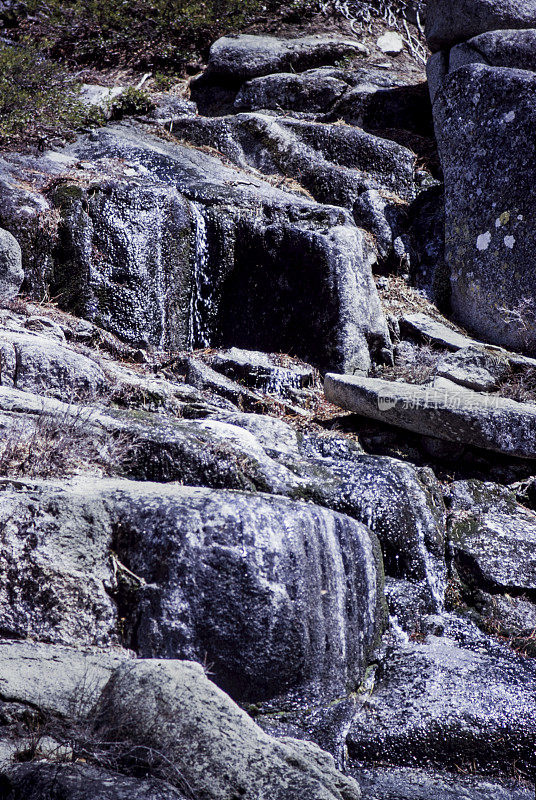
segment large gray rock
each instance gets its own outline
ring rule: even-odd
[[[347,741],[350,760],[372,766],[378,760],[403,766],[421,767],[424,762],[448,768],[477,763],[481,769],[491,768],[506,775],[513,764],[528,775],[533,767],[536,741],[536,670],[533,662],[513,655],[490,654],[481,647],[476,651],[461,648],[448,638],[440,639],[430,636],[425,644],[409,643],[392,652],[383,665],[374,691],[357,713],[350,729]]]
[[[356,782],[336,771],[332,758],[314,745],[289,739],[278,741],[264,733],[254,722],[219,689],[207,679],[201,666],[190,662],[142,660],[125,669],[117,670],[104,691],[98,717],[98,733],[107,740],[131,743],[162,753],[194,795],[212,800],[229,800],[233,797],[255,800],[262,797],[278,800],[359,800],[361,793]]]
[[[429,470],[418,470],[410,464],[395,459],[367,456],[354,443],[339,437],[316,437],[310,434],[297,436],[295,430],[281,421],[258,415],[233,413],[222,418],[232,425],[243,427],[253,435],[268,456],[287,468],[295,482],[287,481],[287,488],[282,491],[290,497],[307,499],[356,519],[374,531],[381,543],[386,573],[395,577],[408,579],[417,587],[429,611],[441,608],[446,577],[445,552],[445,509],[438,483]]]
[[[492,31],[473,38],[465,43],[458,45],[451,50],[449,58],[449,71],[453,71],[469,63],[480,63],[495,67],[505,67],[536,71],[536,54],[535,50],[536,38],[536,29],[527,30],[502,30]],[[536,13],[534,19],[536,23]]]
[[[455,562],[459,571],[470,583],[502,592],[533,592],[536,588],[536,514],[516,502],[514,496],[506,490],[478,481],[462,481],[454,484],[451,493],[451,514],[449,522],[449,536]]]
[[[123,617],[122,639],[143,655],[187,658],[212,662],[217,681],[236,696],[255,699],[295,688],[332,696],[358,685],[384,625],[383,572],[380,549],[374,535],[357,521],[316,506],[262,494],[231,492],[120,480],[79,479],[68,483],[3,481],[1,518],[5,541],[0,557],[3,576],[0,598],[4,635],[27,636],[56,643],[109,645],[119,642],[119,617]],[[251,450],[253,435],[236,428],[235,444],[246,439]]]
[[[226,155],[241,167],[253,167],[267,174],[279,174],[295,179],[320,202],[337,204],[352,210],[354,203],[363,191],[374,188],[393,193],[406,201],[412,199],[415,193],[414,174],[415,156],[409,149],[354,127],[311,122],[255,113],[208,119],[200,117],[175,119],[173,129],[174,135],[200,145],[210,145]]]
[[[536,35],[536,29],[527,30],[505,30],[491,31],[475,37],[452,48],[448,55],[444,51],[433,54],[427,65],[427,72],[430,94],[433,103],[441,88],[446,76],[450,73],[466,65],[479,64],[496,67],[505,67],[536,71],[536,57],[535,53]]]
[[[426,7],[426,35],[429,46],[433,51],[452,46],[461,41],[467,40],[482,33],[503,29],[523,29],[536,27],[536,2],[531,0],[475,0],[429,0]]]
[[[187,658],[209,663],[219,685],[241,699],[259,699],[294,688],[334,695],[359,684],[383,623],[381,556],[373,535],[357,521],[312,505],[293,502],[282,498],[172,486],[162,486],[122,483],[103,487],[115,525],[114,546],[121,560],[147,584],[139,589],[126,619],[138,651],[143,655]]]
[[[62,644],[107,645],[119,642],[117,609],[105,588],[112,589],[114,581],[110,558],[111,532],[106,511],[99,496],[85,483],[77,488],[63,488],[57,484],[40,483],[22,487],[14,482],[3,480],[0,484],[0,528],[3,532],[0,547],[0,609],[2,635],[15,638],[32,638]]]
[[[110,329],[133,344],[178,347],[235,346],[272,352],[289,352],[325,369],[334,363],[342,369],[367,371],[373,358],[383,359],[390,347],[388,332],[371,274],[375,253],[349,213],[337,207],[317,204],[294,184],[282,188],[275,179],[264,180],[250,170],[231,167],[228,162],[191,145],[177,144],[152,135],[142,124],[126,123],[90,133],[60,152],[49,151],[39,156],[8,156],[0,162],[0,222],[5,214],[11,230],[19,223],[30,290],[39,297],[49,290],[66,309],[76,311]],[[32,193],[15,188],[22,174],[37,176]],[[82,178],[91,172],[91,189],[85,188]],[[50,179],[59,187],[45,197]],[[313,304],[319,313],[310,314]]]
[[[367,525],[380,539],[387,574],[396,578],[405,578],[419,586],[429,611],[436,611],[442,609],[446,577],[445,552],[445,512],[441,494],[432,476],[417,471],[413,466],[394,459],[357,455],[347,459],[328,458],[306,461],[303,453],[301,467],[293,466],[303,478],[305,485],[293,491],[351,516]]]
[[[293,113],[300,112],[308,114],[328,113],[336,101],[348,90],[348,85],[336,70],[321,68],[300,73],[282,73],[256,78],[245,83],[241,88],[234,103],[235,110],[244,111],[256,111],[264,109],[287,110]]]
[[[223,79],[237,83],[253,78],[279,72],[288,72],[290,67],[297,73],[317,66],[333,64],[346,56],[355,56],[363,52],[363,46],[355,40],[336,35],[314,35],[298,38],[285,39],[267,36],[258,36],[247,34],[219,38],[211,47],[204,79]]]
[[[98,396],[108,388],[109,383],[100,365],[94,360],[78,352],[70,346],[55,341],[49,337],[20,332],[2,330],[0,334],[0,381],[2,385],[25,390],[40,394],[46,394],[63,399],[79,399]]]
[[[195,235],[192,295],[183,314],[188,311],[190,344],[206,346],[220,343],[273,352],[291,352],[318,366],[341,364],[344,369],[369,369],[371,350],[377,358],[389,344],[387,328],[371,274],[372,255],[362,232],[354,226],[348,213],[336,207],[319,205],[300,195],[282,191],[250,173],[241,173],[195,148],[168,143],[151,136],[142,129],[125,126],[113,127],[76,142],[70,154],[94,162],[96,168],[104,169],[110,160],[121,159],[151,173],[151,180],[178,188],[191,203]],[[313,303],[319,313],[310,314]]]
[[[22,257],[20,245],[12,234],[5,230],[0,229],[0,302],[5,302],[10,300],[17,295],[24,277],[22,266]]]
[[[535,348],[533,299],[536,289],[531,262],[535,244],[533,222],[535,213],[531,192],[536,151],[533,136],[536,75],[528,71],[473,65],[463,67],[448,75],[434,105],[435,124],[445,178],[446,224],[446,259],[451,271],[452,307],[458,319],[466,326],[493,343],[522,350],[531,350]]]
[[[362,70],[357,73],[359,77],[342,97],[336,101],[327,118],[332,121],[343,120],[352,125],[356,125],[380,134],[387,130],[389,137],[399,141],[401,130],[419,136],[430,137],[433,133],[432,116],[428,88],[425,82],[409,84],[379,70]]]
[[[489,397],[460,387],[459,391],[448,388],[443,389],[383,380],[328,374],[325,380],[325,393],[328,400],[346,409],[367,417],[428,436],[455,442],[461,442],[477,447],[524,458],[536,459],[536,406],[517,402],[497,396]]]
[[[134,167],[128,168],[135,178],[127,183],[124,179],[106,180],[86,191],[72,185],[66,185],[57,190],[54,200],[63,213],[62,236],[62,257],[55,270],[52,292],[61,295],[62,304],[79,315],[97,324],[136,346],[153,345],[172,349],[187,347],[189,332],[188,310],[192,286],[194,218],[188,202],[175,190],[168,186],[159,185]]]
[[[315,371],[307,365],[298,363],[277,354],[268,354],[256,351],[247,351],[236,348],[219,351],[209,358],[209,362],[214,369],[253,388],[264,392],[276,394],[283,394],[291,389],[300,389],[313,386],[316,380]]]
[[[436,369],[437,375],[444,377],[460,385],[476,391],[494,391],[500,384],[510,373],[510,364],[507,354],[500,351],[496,352],[492,349],[488,350],[482,347],[471,346],[450,354],[446,355],[439,359]]]

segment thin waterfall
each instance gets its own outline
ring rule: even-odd
[[[191,206],[194,224],[195,247],[194,256],[192,290],[190,304],[188,342],[189,348],[210,346],[209,313],[213,303],[210,294],[210,283],[208,271],[208,244],[207,227],[203,208],[192,201]]]

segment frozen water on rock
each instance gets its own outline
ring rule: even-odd
[[[389,629],[392,631],[397,642],[404,644],[409,643],[410,640],[408,634],[404,630],[398,621],[398,616],[389,613]]]
[[[210,286],[207,227],[203,209],[199,204],[191,202],[191,207],[195,228],[194,232],[195,240],[192,291],[190,305],[190,312],[188,345],[191,350],[197,347],[210,347],[209,314],[213,304],[210,291]]]

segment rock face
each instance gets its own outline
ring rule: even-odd
[[[404,768],[390,769],[375,768],[352,771],[365,796],[369,795],[379,800],[428,800],[432,797],[436,800],[505,800],[531,800],[531,789],[510,783],[498,783],[491,779],[467,777],[446,773],[432,773],[419,769]]]
[[[41,709],[43,713],[71,717],[88,715],[98,700],[102,690],[109,680],[114,670],[127,655],[117,654],[88,649],[79,649],[54,646],[33,641],[0,640],[0,696],[10,701]]]
[[[504,2],[459,0],[453,4],[436,0],[427,6],[427,35],[432,49],[445,48],[430,59],[428,71],[436,134],[445,178],[446,242],[445,258],[450,272],[452,310],[460,322],[490,342],[526,352],[535,349],[533,302],[535,289],[530,264],[534,243],[532,234],[534,210],[529,189],[535,157],[532,136],[535,83],[534,43],[536,20],[536,4]]]
[[[145,780],[123,776],[97,767],[80,764],[74,765],[42,762],[20,765],[9,770],[8,775],[4,776],[4,785],[3,789],[6,800],[49,800],[52,792],[68,800],[89,800],[97,797],[101,800],[187,800],[186,795],[179,790],[163,781],[153,779]]]
[[[463,481],[455,483],[451,495],[450,541],[458,568],[470,581],[492,590],[513,593],[533,593],[536,589],[536,561],[535,557],[536,525],[536,515],[516,502],[513,496],[505,490],[475,481]]]
[[[494,656],[461,648],[448,639],[429,637],[426,644],[407,644],[392,654],[384,666],[374,694],[358,713],[349,732],[348,743],[350,758],[357,762],[372,763],[381,758],[403,766],[420,766],[424,760],[447,767],[477,758],[480,764],[497,767],[498,753],[501,763],[518,763],[522,769],[531,770],[536,735],[535,716],[534,664],[521,658]]]
[[[13,331],[0,331],[0,385],[32,391],[37,394],[48,394],[63,399],[89,397],[102,393],[108,386],[108,381],[101,367],[93,360],[76,352],[70,347],[46,337],[29,333]]]
[[[73,185],[64,187],[56,192],[55,202],[62,210],[61,242],[62,256],[54,274],[53,292],[60,294],[64,306],[137,346],[155,345],[161,347],[178,348],[187,346],[189,333],[188,307],[192,288],[194,256],[191,252],[194,223],[193,213],[188,202],[176,191],[154,183],[148,187],[141,174],[142,181],[109,180],[87,192]]]
[[[506,378],[510,371],[510,364],[507,358],[500,352],[472,346],[460,349],[457,353],[445,355],[439,360],[436,370],[436,374],[467,388],[483,392],[497,389],[502,379]]]
[[[279,742],[262,732],[247,715],[205,677],[202,666],[188,662],[143,660],[124,669],[118,669],[103,693],[99,717],[99,732],[109,740],[131,741],[164,753],[167,759],[195,794],[208,800],[222,800],[236,796],[251,800],[264,796],[279,800],[359,800],[361,793],[356,782],[336,771],[331,757],[312,744],[289,739]]]
[[[65,644],[104,645],[119,642],[116,610],[104,587],[112,587],[113,579],[109,557],[110,533],[106,528],[106,514],[101,502],[85,487],[77,491],[66,492],[59,487],[27,487],[26,491],[19,491],[8,481],[3,481],[0,487],[0,529],[3,535],[0,550],[0,569],[2,576],[0,594],[1,632],[4,637],[22,638],[26,637]]]
[[[179,98],[180,87],[158,95],[149,115],[87,132],[59,149],[0,157],[0,224],[17,235],[24,257],[24,296],[0,304],[0,648],[0,797],[12,800],[352,800],[363,796],[385,800],[526,800],[527,790],[507,777],[530,778],[536,740],[535,665],[536,585],[533,459],[536,455],[536,407],[490,395],[533,393],[536,360],[475,341],[424,314],[393,316],[428,304],[403,285],[414,278],[429,288],[442,278],[442,188],[422,164],[436,170],[423,77],[405,50],[387,65],[351,60],[365,48],[354,40],[322,36],[286,40],[247,35],[216,42],[206,74],[191,84],[199,105]],[[480,91],[507,73],[522,84],[532,79],[532,30],[485,33],[434,57],[436,114],[460,75],[478,76]],[[453,156],[470,172],[468,113],[483,149],[477,108],[487,100],[458,90],[448,133],[466,139]],[[490,166],[476,180],[489,181],[494,236],[515,255],[524,210],[494,209],[493,181],[503,176]],[[489,106],[490,130],[514,125],[504,86]],[[327,374],[327,396],[371,420],[339,413],[321,394],[319,368],[360,375]],[[374,31],[372,47],[394,54],[403,41]],[[400,273],[376,279],[391,312],[387,328],[371,268]],[[434,382],[434,386],[399,383],[401,377]],[[478,233],[477,252],[495,256]],[[506,189],[514,179],[501,155]],[[464,205],[450,192],[450,215]],[[61,307],[27,297],[55,296]],[[474,199],[479,225],[488,211]],[[476,474],[508,485],[482,484]],[[390,334],[398,342],[393,364]]]
[[[452,49],[449,56],[449,71],[453,71],[460,67],[470,63],[480,63],[495,67],[504,67],[536,71],[536,56],[534,48],[536,39],[536,30],[530,29],[528,30],[497,30],[482,34]]]
[[[22,268],[22,256],[20,246],[14,236],[6,230],[0,229],[0,302],[5,302],[10,300],[17,295],[23,280],[24,274]]]
[[[494,343],[525,350],[534,349],[532,298],[536,289],[530,265],[534,246],[532,233],[534,210],[531,201],[532,170],[536,155],[532,139],[533,115],[536,75],[526,71],[490,67],[478,64],[462,67],[447,76],[434,104],[436,129],[445,176],[446,228],[446,258],[451,270],[452,305],[458,319]]]
[[[280,173],[296,179],[320,202],[341,205],[351,211],[360,194],[369,189],[376,188],[392,193],[407,201],[414,196],[414,153],[398,144],[372,135],[358,128],[347,130],[344,126],[282,118],[257,113],[207,119],[199,118],[179,118],[174,121],[173,130],[175,135],[199,145],[208,145],[222,152],[240,166],[253,167],[268,174]]]
[[[363,379],[347,376],[327,374],[325,381],[325,392],[328,400],[355,413],[429,436],[456,442],[460,441],[478,447],[519,457],[532,459],[536,457],[536,406],[521,403],[495,396],[488,398],[476,392],[453,388],[438,388],[374,379]]]
[[[520,29],[536,27],[536,3],[532,0],[524,0],[520,3],[515,0],[428,0],[426,11],[426,34],[428,43],[432,50],[447,48],[459,42],[488,31],[504,29]]]
[[[257,699],[295,687],[318,687],[333,694],[359,682],[382,624],[381,577],[374,540],[362,525],[345,517],[310,506],[279,499],[188,489],[132,493],[127,486],[113,494],[116,523],[115,548],[129,568],[145,580],[148,587],[140,590],[130,619],[133,639],[141,655],[208,659],[219,684],[237,698]],[[167,552],[165,567],[162,561],[162,552]]]
[[[24,491],[5,483],[2,506],[5,534],[9,534],[2,561],[6,570],[2,603],[4,635],[31,636],[57,643],[110,644],[118,640],[118,615],[109,595],[119,598],[125,637],[141,655],[189,658],[211,662],[218,682],[235,696],[254,700],[294,688],[334,695],[359,684],[384,622],[381,555],[374,535],[355,520],[314,506],[266,496],[121,481],[95,481],[90,489],[82,483],[63,488],[46,481]],[[117,554],[110,562],[109,548]]]
[[[370,270],[376,257],[365,236],[344,209],[318,204],[303,195],[279,189],[255,175],[236,170],[200,150],[167,142],[147,134],[143,127],[113,126],[80,140],[58,158],[53,154],[43,156],[49,171],[58,176],[82,160],[97,178],[91,191],[70,182],[60,188],[52,198],[61,217],[60,245],[46,261],[46,274],[65,307],[75,309],[134,344],[179,347],[220,344],[274,352],[291,352],[323,368],[335,363],[341,369],[367,371],[372,359],[387,358],[391,343]],[[36,286],[45,279],[43,274],[32,279]],[[312,303],[319,311],[311,315]]]

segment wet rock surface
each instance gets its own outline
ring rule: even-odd
[[[536,530],[536,517],[534,513],[516,502],[514,496],[506,491],[501,492],[497,486],[468,481],[453,484],[451,495],[451,508],[450,539],[453,548],[455,561],[459,563],[461,569],[470,570],[472,564],[483,586],[492,586],[504,592],[531,592],[536,589],[536,563],[534,559],[534,538]]]
[[[502,784],[489,780],[467,777],[446,773],[440,774],[428,773],[423,770],[406,768],[390,769],[368,769],[353,770],[353,775],[359,784],[364,795],[368,794],[380,800],[429,800],[432,796],[438,800],[507,800],[531,800],[531,789],[519,787],[514,784]]]
[[[7,800],[47,800],[53,792],[69,800],[86,800],[90,797],[98,797],[102,800],[186,800],[187,795],[166,782],[153,779],[146,780],[118,775],[114,772],[80,764],[75,765],[38,763],[21,765],[11,769],[4,779],[2,790]]]
[[[532,769],[536,732],[533,724],[536,695],[530,687],[534,685],[534,664],[523,659],[463,649],[448,639],[430,637],[426,644],[407,644],[391,654],[378,675],[374,693],[357,713],[349,732],[347,742],[351,761],[368,763],[385,758],[402,766],[421,766],[424,752],[426,761],[445,767],[462,766],[475,757],[483,767],[500,771],[505,763],[516,764],[529,776]]]

